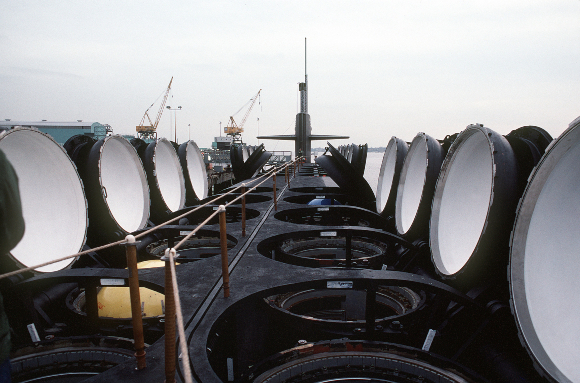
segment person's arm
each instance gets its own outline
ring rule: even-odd
[[[18,178],[14,169],[4,154],[0,149],[0,254],[4,254],[10,251],[16,246],[23,236],[25,227],[22,210],[18,182]]]

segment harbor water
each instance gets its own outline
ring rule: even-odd
[[[383,158],[384,151],[380,152],[368,152],[367,157],[365,170],[364,177],[375,194],[376,195],[377,188],[378,184],[378,179]]]

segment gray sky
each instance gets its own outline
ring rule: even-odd
[[[471,123],[481,123],[503,134],[524,125],[538,125],[557,137],[580,112],[580,0],[472,1],[231,1],[23,1],[3,1],[0,14],[0,119],[66,121],[82,120],[109,123],[117,134],[133,134],[145,111],[164,91],[173,75],[173,86],[167,105],[184,108],[176,113],[179,143],[188,139],[188,123],[192,137],[200,147],[208,147],[222,124],[262,88],[261,105],[256,104],[245,126],[244,141],[254,145],[259,134],[292,134],[298,105],[298,83],[304,80],[304,37],[308,37],[309,108],[314,134],[351,135],[351,140],[334,142],[385,146],[393,135],[410,141],[420,130],[436,138],[460,131]],[[160,136],[173,137],[170,114],[166,110],[157,129]],[[287,150],[294,147],[290,142],[265,141],[267,150]],[[149,114],[156,116],[159,100]]]

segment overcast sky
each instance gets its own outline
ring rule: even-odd
[[[556,138],[580,113],[580,0],[472,1],[172,1],[3,1],[0,14],[0,120],[96,121],[111,125],[116,134],[133,134],[146,109],[165,91],[171,77],[175,77],[167,104],[183,110],[162,115],[158,135],[173,138],[172,118],[176,114],[179,143],[191,137],[201,147],[207,147],[232,115],[262,88],[260,105],[256,104],[245,125],[244,141],[255,145],[257,134],[292,134],[298,106],[298,82],[304,81],[304,37],[308,38],[309,109],[314,134],[350,135],[351,139],[334,143],[368,143],[370,147],[385,146],[393,135],[410,141],[419,130],[437,138],[463,130],[470,123],[481,123],[503,134],[524,125],[541,126]],[[265,141],[267,150],[293,149],[290,142]],[[155,117],[161,99],[149,113]],[[239,122],[244,111],[235,116]]]

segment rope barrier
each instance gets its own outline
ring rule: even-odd
[[[234,203],[250,192],[254,190],[261,185],[267,181],[272,175],[275,176],[275,172],[276,172],[284,167],[288,167],[291,163],[287,163],[280,166],[276,168],[274,168],[264,175],[258,178],[264,177],[268,174],[268,177],[264,179],[264,180],[248,190],[246,193],[244,193],[233,200],[226,204],[224,205],[227,207]],[[239,187],[243,187],[248,185],[243,184]],[[251,182],[255,182],[257,180],[255,180]]]
[[[241,187],[244,192],[238,197],[225,205],[220,205],[218,209],[214,212],[187,235],[171,249],[166,249],[165,255],[166,261],[166,268],[170,266],[170,272],[165,271],[167,277],[169,273],[172,287],[171,292],[173,298],[179,336],[180,349],[183,361],[184,377],[186,383],[193,382],[187,347],[185,339],[185,334],[175,267],[176,250],[180,248],[180,246],[191,238],[213,218],[219,213],[221,258],[224,298],[229,298],[229,280],[228,261],[227,244],[226,221],[225,215],[226,207],[237,201],[238,199],[243,198],[249,193],[268,180],[269,176],[246,192],[246,183],[242,183]],[[166,365],[165,369],[166,375],[166,381],[172,379],[175,375],[174,351],[174,336],[172,343],[171,339],[166,339]],[[168,329],[173,329],[172,320],[166,316],[166,325]],[[275,180],[275,172],[281,168],[271,171]],[[274,180],[274,194],[276,185]],[[167,300],[172,298],[166,296]],[[168,283],[166,276],[166,284]]]
[[[169,258],[169,263],[171,271],[172,283],[174,292],[175,308],[179,337],[180,349],[184,371],[184,378],[187,383],[193,383],[192,375],[186,341],[184,327],[183,319],[179,295],[179,291],[177,281],[175,267],[175,258],[176,252],[174,248],[172,249],[166,249],[166,254]]]
[[[165,290],[173,296],[166,296],[167,300],[173,298],[179,336],[180,349],[183,361],[184,374],[184,378],[187,383],[192,382],[192,377],[188,354],[179,295],[179,291],[176,277],[175,266],[176,251],[184,243],[197,233],[202,228],[213,218],[219,213],[221,258],[224,298],[229,298],[229,280],[228,261],[227,244],[226,221],[225,215],[226,207],[237,201],[238,199],[243,198],[249,193],[268,180],[269,176],[267,177],[263,176],[264,180],[245,192],[246,187],[246,183],[242,183],[241,187],[244,192],[226,205],[220,205],[218,209],[202,222],[171,249],[166,249],[165,255],[166,261],[166,269],[169,265],[170,273],[166,272],[166,284],[168,284],[167,276],[171,282],[172,289]],[[166,342],[165,347],[166,361],[165,367],[166,381],[174,379],[175,373],[175,356],[173,352],[174,336],[171,339],[166,333]],[[166,327],[174,335],[174,327],[171,319],[166,316]],[[271,171],[274,179],[274,197],[276,186],[275,181],[276,173],[282,166]],[[236,190],[240,187],[232,190]]]
[[[175,382],[176,358],[176,349],[175,345],[176,337],[176,302],[175,293],[173,287],[173,279],[171,271],[170,260],[166,248],[166,252],[164,257],[165,265],[164,269],[165,273],[165,302],[166,300],[164,315],[165,313],[165,323],[164,327],[165,343],[165,382],[171,383]]]
[[[221,264],[222,270],[223,288],[224,294],[224,298],[228,298],[230,293],[229,278],[229,265],[228,254],[227,241],[226,218],[226,207],[222,204],[219,209],[220,241]]]
[[[174,246],[174,249],[177,250],[179,249],[181,245],[187,241],[213,218],[220,213],[219,209],[213,213],[205,220],[201,223],[193,230]],[[269,179],[269,176],[262,181],[236,198],[228,203],[224,205],[226,208],[237,201],[242,198],[249,193],[254,190]],[[235,189],[242,188],[246,187],[246,183],[244,183]],[[264,177],[263,175],[259,178]],[[270,171],[271,174],[273,171]]]
[[[14,271],[3,274],[0,274],[0,279],[2,279],[29,271],[55,263],[70,259],[82,255],[101,250],[106,249],[110,247],[127,243],[126,238],[109,244],[76,253],[76,254],[63,257],[50,261],[46,262],[33,266],[16,270]]]
[[[202,228],[213,218],[219,213],[219,210],[217,210],[213,213],[193,230],[188,234],[179,242],[174,246],[175,250],[179,249],[182,244],[188,240],[194,235]]]
[[[146,366],[141,317],[138,274],[135,243],[136,239],[146,235],[186,216],[242,188],[242,194],[225,205],[220,205],[218,209],[207,218],[172,248],[165,251],[165,267],[166,299],[173,300],[174,306],[168,302],[166,316],[166,364],[165,368],[166,378],[174,381],[175,371],[175,356],[174,351],[175,333],[172,316],[176,317],[179,336],[180,349],[184,368],[184,378],[187,383],[193,383],[187,347],[175,267],[176,250],[184,243],[192,237],[214,217],[220,213],[220,243],[222,258],[222,270],[224,293],[225,298],[229,297],[229,280],[225,208],[243,197],[243,205],[245,209],[245,196],[267,181],[272,175],[273,181],[274,203],[276,207],[276,174],[280,169],[285,168],[286,180],[289,184],[288,170],[289,162],[269,171],[251,182],[264,178],[265,179],[248,190],[245,183],[211,200],[161,224],[134,236],[129,234],[125,239],[37,265],[21,269],[0,275],[0,279],[8,277],[92,252],[106,249],[110,247],[123,244],[127,244],[127,262],[129,270],[129,278],[131,294],[131,304],[138,369],[144,369]],[[292,162],[295,167],[300,158]]]
[[[19,274],[52,264],[90,253],[106,249],[118,245],[127,243],[126,238],[118,241],[108,244],[82,251],[75,254],[66,256],[53,260],[32,266],[20,269],[0,275],[0,279],[6,278],[15,275]],[[146,235],[188,215],[218,200],[226,195],[230,194],[242,187],[240,186],[214,199],[192,209],[178,216],[152,228],[134,236],[135,240]]]
[[[242,185],[242,196],[243,194],[242,201],[242,215],[241,219],[242,233],[241,232],[242,237],[246,237],[246,197],[245,199],[246,191],[246,185],[244,182]]]
[[[82,251],[75,254],[66,256],[53,260],[28,267],[19,269],[8,273],[0,274],[0,280],[6,278],[46,266],[83,255],[102,250],[115,246],[127,243],[126,238],[118,241],[108,244]],[[141,233],[134,235],[135,239],[138,239],[151,233],[196,211],[211,204],[241,188],[241,185],[199,206],[197,206],[180,215]],[[246,194],[250,192],[266,181],[269,177],[266,178],[266,179],[247,191]],[[241,198],[245,193],[225,205],[227,207]],[[273,170],[257,178],[259,179],[268,175],[274,171],[276,171],[280,168],[274,168]],[[279,167],[291,165],[288,163]],[[298,159],[292,162],[292,163],[296,162]]]

